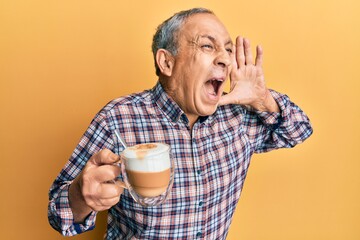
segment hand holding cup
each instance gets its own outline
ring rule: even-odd
[[[103,149],[92,156],[86,164],[80,175],[74,180],[69,189],[69,196],[70,206],[74,215],[75,222],[80,222],[92,211],[101,211],[106,210],[115,205],[119,200],[125,186],[121,181],[116,180],[121,170],[119,166],[114,164],[120,160],[120,157],[107,149]]]

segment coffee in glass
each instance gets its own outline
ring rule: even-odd
[[[169,145],[161,143],[148,143],[144,144],[139,144],[131,147],[127,147],[121,154],[122,165],[122,173],[124,181],[130,193],[134,200],[144,206],[153,206],[158,205],[165,201],[169,194],[173,183],[174,173],[174,167]]]

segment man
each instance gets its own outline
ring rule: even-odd
[[[108,224],[106,239],[225,239],[242,189],[252,154],[284,147],[292,147],[301,142],[311,135],[312,131],[308,118],[288,97],[266,88],[262,67],[263,50],[257,46],[255,61],[252,57],[249,40],[237,36],[235,45],[231,40],[227,30],[211,11],[199,8],[177,13],[159,26],[153,40],[153,48],[156,70],[159,80],[153,89],[114,100],[105,106],[95,117],[68,162],[55,181],[49,192],[49,220],[52,226],[64,235],[74,235],[94,228],[96,212],[108,209]],[[146,208],[134,202],[121,181],[113,181],[120,173],[120,169],[113,164],[119,160],[119,155],[123,149],[113,132],[118,128],[128,145],[150,142],[164,142],[171,146],[176,168],[174,183],[168,200],[159,206]],[[224,83],[229,76],[231,88],[229,94],[223,94]]]

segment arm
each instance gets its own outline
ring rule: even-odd
[[[274,112],[264,112],[251,110],[245,115],[244,122],[244,126],[249,139],[253,144],[256,153],[266,152],[274,149],[283,148],[290,148],[302,142],[312,134],[313,130],[309,119],[303,111],[286,96],[271,89],[270,92],[280,109],[280,113]]]
[[[117,202],[122,191],[121,183],[108,183],[108,180],[114,179],[119,173],[120,169],[111,163],[118,161],[118,156],[107,150],[101,150],[106,148],[113,149],[113,144],[110,132],[108,130],[103,115],[98,114],[94,119],[89,127],[81,139],[70,159],[52,185],[49,194],[48,217],[52,227],[66,236],[70,236],[90,230],[94,228],[96,215],[97,211],[108,209]]]
[[[248,110],[244,120],[244,126],[251,142],[254,144],[256,152],[263,152],[282,147],[292,147],[308,138],[313,131],[308,118],[299,107],[290,101],[288,97],[274,91],[270,90],[266,87],[262,66],[263,54],[261,47],[257,47],[255,63],[254,65],[249,41],[238,36],[236,40],[235,54],[233,54],[232,65],[230,76],[230,93],[223,96],[220,102],[221,105],[228,104],[238,104],[248,106]]]

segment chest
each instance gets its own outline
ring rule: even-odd
[[[126,121],[122,121],[122,126],[126,142],[130,145],[142,143],[159,142],[165,143],[170,145],[175,164],[176,171],[175,175],[174,190],[178,188],[178,192],[174,191],[179,198],[181,194],[185,196],[190,192],[200,194],[207,194],[224,189],[232,183],[240,175],[246,174],[252,152],[251,146],[249,142],[246,134],[242,127],[241,118],[233,118],[229,121],[213,122],[209,124],[196,123],[191,131],[185,124],[172,122],[164,118],[155,117],[144,120],[140,118],[133,118]]]

